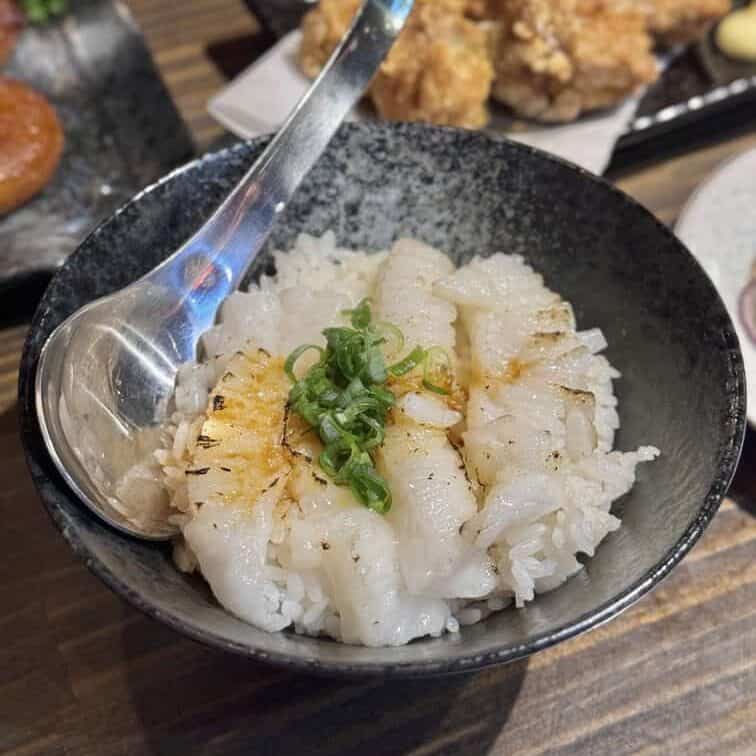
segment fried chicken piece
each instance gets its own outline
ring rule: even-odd
[[[302,40],[298,53],[298,63],[305,75],[313,79],[317,76],[343,37],[361,4],[361,0],[321,0],[318,5],[304,16],[301,27]]]
[[[21,82],[0,76],[0,215],[18,207],[40,191],[50,180],[60,160],[64,143],[63,132],[55,111],[45,98]]]
[[[311,78],[316,77],[346,32],[354,16],[361,5],[363,0],[320,0],[317,6],[305,15],[302,22],[302,43],[299,51],[298,62],[304,73]],[[487,9],[487,0],[416,0],[414,11],[415,15],[420,5],[435,5],[444,11],[456,15],[464,15],[469,9],[476,17],[482,17]]]
[[[490,59],[488,36],[486,28],[464,17],[470,0],[417,0],[406,26],[371,84],[369,96],[380,116],[390,120],[420,121],[470,128],[480,128],[488,122],[487,102],[493,77],[493,67]],[[302,24],[303,38],[298,61],[302,69],[309,76],[316,76],[340,40],[360,5],[359,0],[321,0],[317,8],[309,13]]]
[[[486,103],[490,95],[493,73],[493,67],[489,55],[487,30],[460,15],[451,13],[438,6],[427,3],[419,6],[409,20],[408,24],[371,85],[370,96],[380,115],[391,120],[425,121],[430,123],[477,129],[486,125],[489,118]]]
[[[714,22],[729,12],[732,8],[731,0],[638,0],[637,4],[647,16],[649,30],[661,43],[667,45],[687,43],[700,39]]]
[[[524,116],[544,121],[563,122],[572,120],[584,112],[615,105],[644,85],[655,80],[658,74],[643,13],[625,6],[620,7],[615,0],[491,0],[491,11],[500,23],[498,39],[495,43],[495,68],[494,97]]]

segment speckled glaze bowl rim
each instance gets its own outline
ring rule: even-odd
[[[719,470],[702,502],[697,515],[666,555],[641,577],[612,599],[555,630],[539,634],[524,643],[481,654],[464,655],[448,661],[386,662],[328,662],[286,654],[270,653],[197,628],[166,612],[130,588],[89,550],[75,532],[65,527],[58,505],[43,494],[40,483],[52,483],[72,496],[61,479],[51,479],[43,469],[36,470],[35,443],[41,449],[36,414],[31,396],[39,350],[32,347],[32,336],[44,323],[45,293],[32,321],[23,351],[19,380],[19,410],[22,440],[27,463],[40,496],[53,521],[75,553],[83,558],[88,569],[137,609],[188,637],[206,645],[242,655],[255,660],[307,673],[343,677],[361,677],[406,678],[461,673],[521,659],[604,624],[630,607],[664,579],[691,549],[713,518],[733,479],[744,442],[746,423],[745,374],[738,339],[721,298],[709,280],[714,296],[728,324],[722,337],[727,346],[729,369],[737,389],[730,398],[727,444],[722,444]],[[706,278],[704,270],[675,234],[638,202],[605,180],[567,161],[526,145],[509,140],[495,139],[479,133],[469,132],[471,137],[488,143],[491,149],[500,149],[503,142],[507,149],[561,165],[616,196],[626,206],[649,217],[661,235],[678,247]],[[141,191],[115,212],[114,217],[160,186],[206,162],[222,161],[240,151],[260,149],[271,137],[261,136],[202,156],[176,169]],[[401,134],[403,130],[424,129],[454,133],[455,129],[413,124],[347,124],[341,128],[352,130],[379,129]],[[75,265],[78,251],[109,222],[109,217],[90,233],[64,265]]]

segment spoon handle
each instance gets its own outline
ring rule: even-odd
[[[415,0],[366,0],[348,32],[317,79],[295,108],[282,127],[242,180],[199,231],[179,250],[149,276],[153,282],[189,290],[196,314],[205,312],[211,326],[220,303],[238,286],[268,237],[278,214],[282,212],[301,182],[325,149],[342,122],[362,96],[404,25]]]

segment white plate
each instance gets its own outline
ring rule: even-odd
[[[756,148],[724,164],[694,193],[683,210],[677,224],[676,232],[703,266],[719,292],[735,325],[744,357],[748,396],[748,421],[756,427],[756,347],[749,337],[741,321],[738,310],[739,296],[751,278],[752,267],[756,259]]]

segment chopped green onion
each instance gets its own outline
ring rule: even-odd
[[[384,358],[382,352],[376,349],[372,349],[368,354],[366,368],[367,375],[373,384],[380,384],[385,382],[388,377]]]
[[[311,350],[317,350],[322,356],[324,351],[322,348],[315,345],[302,345],[293,351],[288,357],[284,366],[285,371],[292,381],[296,382],[297,380],[294,370],[295,364],[304,353]]]
[[[395,377],[400,377],[410,372],[423,362],[426,357],[426,351],[420,347],[416,347],[406,357],[389,368],[389,373]]]
[[[348,486],[360,502],[377,512],[386,513],[391,507],[391,495],[387,484],[376,471],[369,452],[384,441],[387,414],[395,402],[394,394],[382,386],[388,378],[386,362],[381,346],[391,337],[394,343],[403,343],[402,333],[395,329],[373,327],[369,300],[363,300],[357,307],[344,313],[350,319],[352,327],[336,327],[325,329],[326,349],[304,345],[293,351],[286,361],[285,371],[293,383],[289,396],[289,406],[317,431],[324,446],[319,458],[320,467],[338,484]],[[319,351],[320,359],[301,377],[297,377],[294,367],[303,354],[313,348]]]
[[[382,351],[387,360],[401,354],[404,348],[405,340],[402,331],[391,323],[384,322],[380,322],[375,325],[375,330],[382,338],[384,347]]]
[[[358,500],[365,502],[367,507],[381,514],[387,513],[391,507],[391,494],[387,483],[377,472],[372,464],[362,462],[352,466],[349,486]]]
[[[423,387],[432,392],[444,396],[448,396],[450,393],[450,391],[438,385],[432,383],[426,379],[423,379],[422,383]]]
[[[326,349],[311,344],[300,346],[291,353],[285,363],[285,371],[293,384],[289,394],[289,407],[317,431],[324,447],[318,459],[321,469],[339,485],[348,486],[359,502],[382,515],[391,508],[391,491],[376,469],[369,452],[383,444],[388,413],[395,402],[395,395],[384,386],[389,377],[400,377],[425,363],[423,386],[438,393],[447,393],[444,387],[451,379],[451,362],[446,352],[437,348],[427,350],[417,347],[397,363],[387,367],[386,357],[402,352],[405,338],[399,329],[388,323],[373,324],[369,299],[342,314],[350,319],[352,327],[334,327],[325,329]],[[305,352],[314,349],[319,352],[319,360],[301,378],[295,374],[295,365]]]
[[[354,309],[342,311],[345,316],[349,317],[353,328],[357,330],[366,330],[370,325],[372,317],[369,299],[363,299]]]
[[[427,389],[438,394],[445,395],[449,395],[452,381],[452,366],[451,359],[446,351],[440,347],[433,347],[426,352],[426,357],[424,365],[424,372],[422,384]]]

